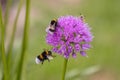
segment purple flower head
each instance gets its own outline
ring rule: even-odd
[[[65,58],[69,58],[70,55],[72,55],[74,59],[76,57],[76,53],[80,53],[82,56],[86,56],[85,50],[87,50],[92,47],[90,45],[91,40],[92,42],[93,36],[90,31],[91,30],[87,23],[85,23],[82,17],[66,16],[62,16],[58,18],[57,21],[57,25],[55,26],[56,28],[54,29],[56,29],[54,33],[53,34],[49,33],[49,31],[47,32],[46,41],[49,45],[53,46],[53,52],[55,52],[59,54],[64,56]]]

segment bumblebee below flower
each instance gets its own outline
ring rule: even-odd
[[[90,42],[92,41],[93,37],[92,33],[90,31],[91,29],[88,24],[84,21],[84,17],[82,16],[77,17],[71,16],[61,16],[61,17],[57,19],[57,25],[55,27],[55,32],[52,34],[51,35],[48,31],[46,38],[46,42],[53,47],[53,52],[55,52],[59,54],[64,56],[65,58],[69,58],[70,55],[72,55],[74,59],[76,57],[77,53],[79,53],[83,56],[87,56],[86,53],[86,49],[87,51],[90,47],[91,48]]]
[[[41,54],[37,56],[35,60],[38,65],[40,62],[43,64],[44,60],[48,60],[50,62],[51,59],[54,59],[52,58],[56,56],[53,56],[51,51],[45,50],[41,53]]]

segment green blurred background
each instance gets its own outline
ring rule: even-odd
[[[62,73],[63,67],[63,60],[64,60],[62,56],[55,54],[57,57],[50,61],[52,62],[45,61],[43,65],[39,64],[38,66],[35,62],[35,57],[40,54],[43,50],[44,49],[51,49],[51,47],[50,46],[46,44],[45,38],[46,34],[45,30],[49,23],[51,19],[61,17],[59,16],[70,15],[78,16],[82,13],[85,17],[85,21],[89,24],[92,29],[92,32],[94,36],[93,42],[91,43],[93,47],[89,50],[87,51],[89,58],[83,57],[78,53],[77,57],[76,59],[70,58],[68,64],[67,71],[66,80],[120,80],[120,35],[120,9],[119,11],[120,5],[120,0],[31,0],[31,7],[30,26],[29,43],[29,47],[26,56],[23,73],[23,80],[61,80]],[[13,65],[13,73],[10,74],[16,75],[15,74],[15,66],[17,65],[21,48],[21,44],[24,18],[25,10],[25,6],[23,6],[20,16],[19,20],[18,25],[14,47],[13,61],[15,61],[10,65]],[[17,8],[15,7],[18,5],[17,0],[13,5],[10,13],[10,17],[9,26],[12,25],[10,21],[15,18],[13,18]],[[9,32],[11,32],[11,27],[8,27],[6,46],[9,41]]]

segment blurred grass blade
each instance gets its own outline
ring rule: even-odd
[[[7,1],[5,13],[5,17],[4,22],[5,30],[6,32],[6,28],[8,23],[9,14],[12,2],[12,0],[7,0],[6,3]]]
[[[2,60],[4,71],[4,80],[8,80],[9,78],[8,79],[9,75],[7,65],[5,52],[4,39],[4,27],[2,17],[2,12],[1,3],[0,5],[0,22],[1,36],[1,52]]]
[[[30,0],[26,0],[26,13],[25,20],[24,31],[23,36],[22,49],[21,53],[20,60],[18,67],[18,69],[17,80],[21,80],[22,71],[25,57],[27,47],[28,43],[28,39],[29,25],[29,20],[30,6]]]
[[[8,66],[9,72],[12,67],[12,63],[11,65],[12,59],[11,61],[12,57],[12,52],[14,39],[17,25],[18,19],[22,6],[24,0],[20,0],[20,1],[17,12],[14,22],[13,26],[13,30],[12,34],[8,48],[8,52],[7,53],[8,55],[7,56]]]

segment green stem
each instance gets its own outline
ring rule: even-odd
[[[7,51],[8,57],[8,66],[12,65],[10,64],[12,55],[12,51],[14,39],[17,25],[18,18],[20,13],[21,7],[22,9],[23,0],[20,0],[19,7],[18,5],[18,10],[15,18],[13,26],[13,30],[12,34],[8,48],[8,53]]]
[[[64,64],[63,71],[62,80],[65,80],[65,78],[67,66],[68,59],[65,58],[64,60]]]
[[[11,68],[12,68],[11,61],[12,63],[11,57],[12,59],[12,54],[13,44],[15,36],[16,29],[19,15],[21,10],[22,6],[24,0],[20,0],[20,1],[17,12],[16,16],[14,21],[12,34],[9,45],[8,46],[8,53],[7,51],[8,56],[7,54],[8,67],[9,73]]]
[[[21,80],[21,78],[23,66],[24,62],[23,64],[24,61],[27,47],[28,42],[27,44],[28,40],[28,36],[29,28],[29,20],[30,6],[30,0],[26,0],[26,15],[25,19],[24,32],[23,37],[22,48],[21,57],[20,55],[20,60],[18,68],[17,80]]]
[[[1,3],[0,6],[0,21],[1,35],[1,52],[2,60],[4,71],[4,80],[8,80],[9,78],[7,77],[9,77],[8,73],[9,75],[8,71],[6,57],[5,52],[4,39],[4,27],[2,17],[2,12]]]
[[[6,27],[8,23],[8,19],[11,6],[12,2],[12,0],[7,0],[6,8],[5,13],[4,17],[5,15],[4,23],[5,29],[6,31]]]

